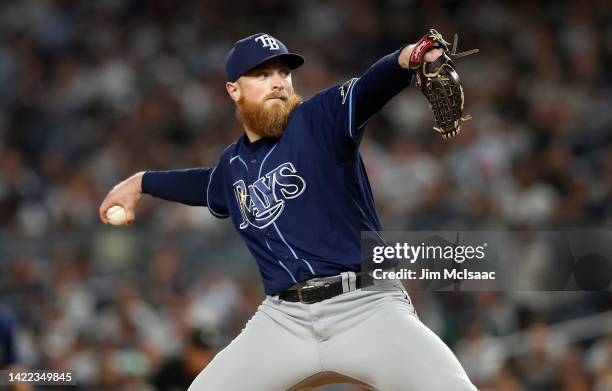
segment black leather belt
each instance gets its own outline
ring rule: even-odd
[[[351,290],[345,290],[341,276],[334,276],[325,278],[310,280],[306,282],[290,288],[284,291],[279,294],[279,299],[284,301],[293,302],[299,302],[307,304],[311,304],[335,297]],[[364,273],[356,273],[355,289],[361,289],[364,285]]]

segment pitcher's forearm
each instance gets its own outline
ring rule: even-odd
[[[143,193],[166,200],[194,206],[206,206],[206,201],[205,193],[210,169],[208,168],[193,168],[189,169],[185,169],[162,171],[148,171],[143,174],[141,188]]]

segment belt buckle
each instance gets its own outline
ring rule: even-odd
[[[297,291],[298,297],[300,302],[306,304],[312,304],[317,302],[317,299],[315,298],[308,299],[304,297],[303,293],[309,293],[320,287],[313,285],[308,285],[300,288],[299,287]]]

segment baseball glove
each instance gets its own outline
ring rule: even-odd
[[[452,60],[476,53],[478,48],[460,53],[456,53],[458,37],[455,33],[452,49],[449,48],[450,43],[445,41],[440,33],[431,28],[429,33],[417,42],[410,57],[410,68],[415,72],[417,85],[427,98],[437,126],[432,127],[446,139],[458,134],[460,130],[460,123],[471,119],[470,115],[463,115],[464,101],[464,94],[460,79]],[[432,62],[425,62],[424,57],[425,53],[434,48],[440,48],[445,51],[439,58]]]

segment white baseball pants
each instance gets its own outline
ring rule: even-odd
[[[355,290],[318,303],[306,304],[281,301],[277,296],[268,296],[242,331],[196,378],[188,391],[284,391],[310,390],[320,385],[336,383],[357,383],[379,391],[445,391],[476,390],[458,360],[440,338],[418,320],[408,296],[402,288],[394,285],[391,291]]]

